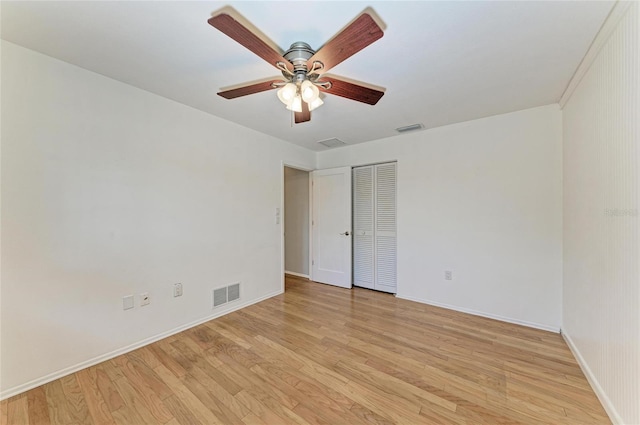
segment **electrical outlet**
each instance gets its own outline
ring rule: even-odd
[[[174,285],[173,292],[173,296],[175,297],[179,297],[183,295],[183,288],[181,283],[175,283]]]
[[[126,310],[134,308],[134,297],[133,295],[123,296],[123,310]]]
[[[448,270],[444,272],[444,276],[445,280],[452,280],[452,271],[448,271]]]
[[[145,292],[140,294],[140,305],[143,306],[150,304],[150,294]]]

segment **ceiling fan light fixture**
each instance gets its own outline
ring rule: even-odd
[[[319,98],[319,90],[311,81],[307,79],[302,82],[301,87],[301,93],[302,99],[306,102],[310,104],[314,101]]]
[[[324,103],[320,97],[317,97],[316,99],[311,102],[308,103],[309,107],[309,111],[312,111],[323,104]]]
[[[295,96],[289,104],[287,104],[287,108],[286,109],[296,112],[302,112],[302,100],[300,95],[295,95]]]
[[[294,99],[296,97],[297,89],[296,84],[289,82],[277,91],[277,95],[280,101],[286,105],[289,105]]]

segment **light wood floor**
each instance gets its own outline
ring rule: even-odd
[[[40,387],[1,402],[0,424],[233,424],[517,424],[595,424],[610,423],[562,338],[558,335],[397,299],[393,296],[357,288],[350,291],[287,276],[286,293]]]

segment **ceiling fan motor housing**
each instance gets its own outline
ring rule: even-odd
[[[310,45],[304,42],[299,41],[294,43],[293,43],[285,53],[283,57],[293,64],[294,68],[294,73],[293,82],[302,82],[306,78],[307,70],[307,62],[315,53],[315,52]],[[283,72],[284,77],[290,78],[292,76],[287,75]]]

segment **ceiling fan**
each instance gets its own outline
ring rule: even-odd
[[[213,15],[207,22],[281,71],[283,78],[270,79],[244,84],[238,87],[221,91],[217,94],[227,99],[232,99],[273,89],[279,89],[277,93],[279,99],[286,105],[287,109],[294,111],[295,124],[310,121],[310,112],[324,103],[319,96],[320,92],[338,96],[372,105],[376,104],[384,94],[383,89],[369,87],[324,73],[382,37],[384,32],[374,18],[375,14],[370,8],[366,9],[317,51],[313,50],[309,44],[299,41],[292,44],[285,53],[230,7],[225,7]]]

